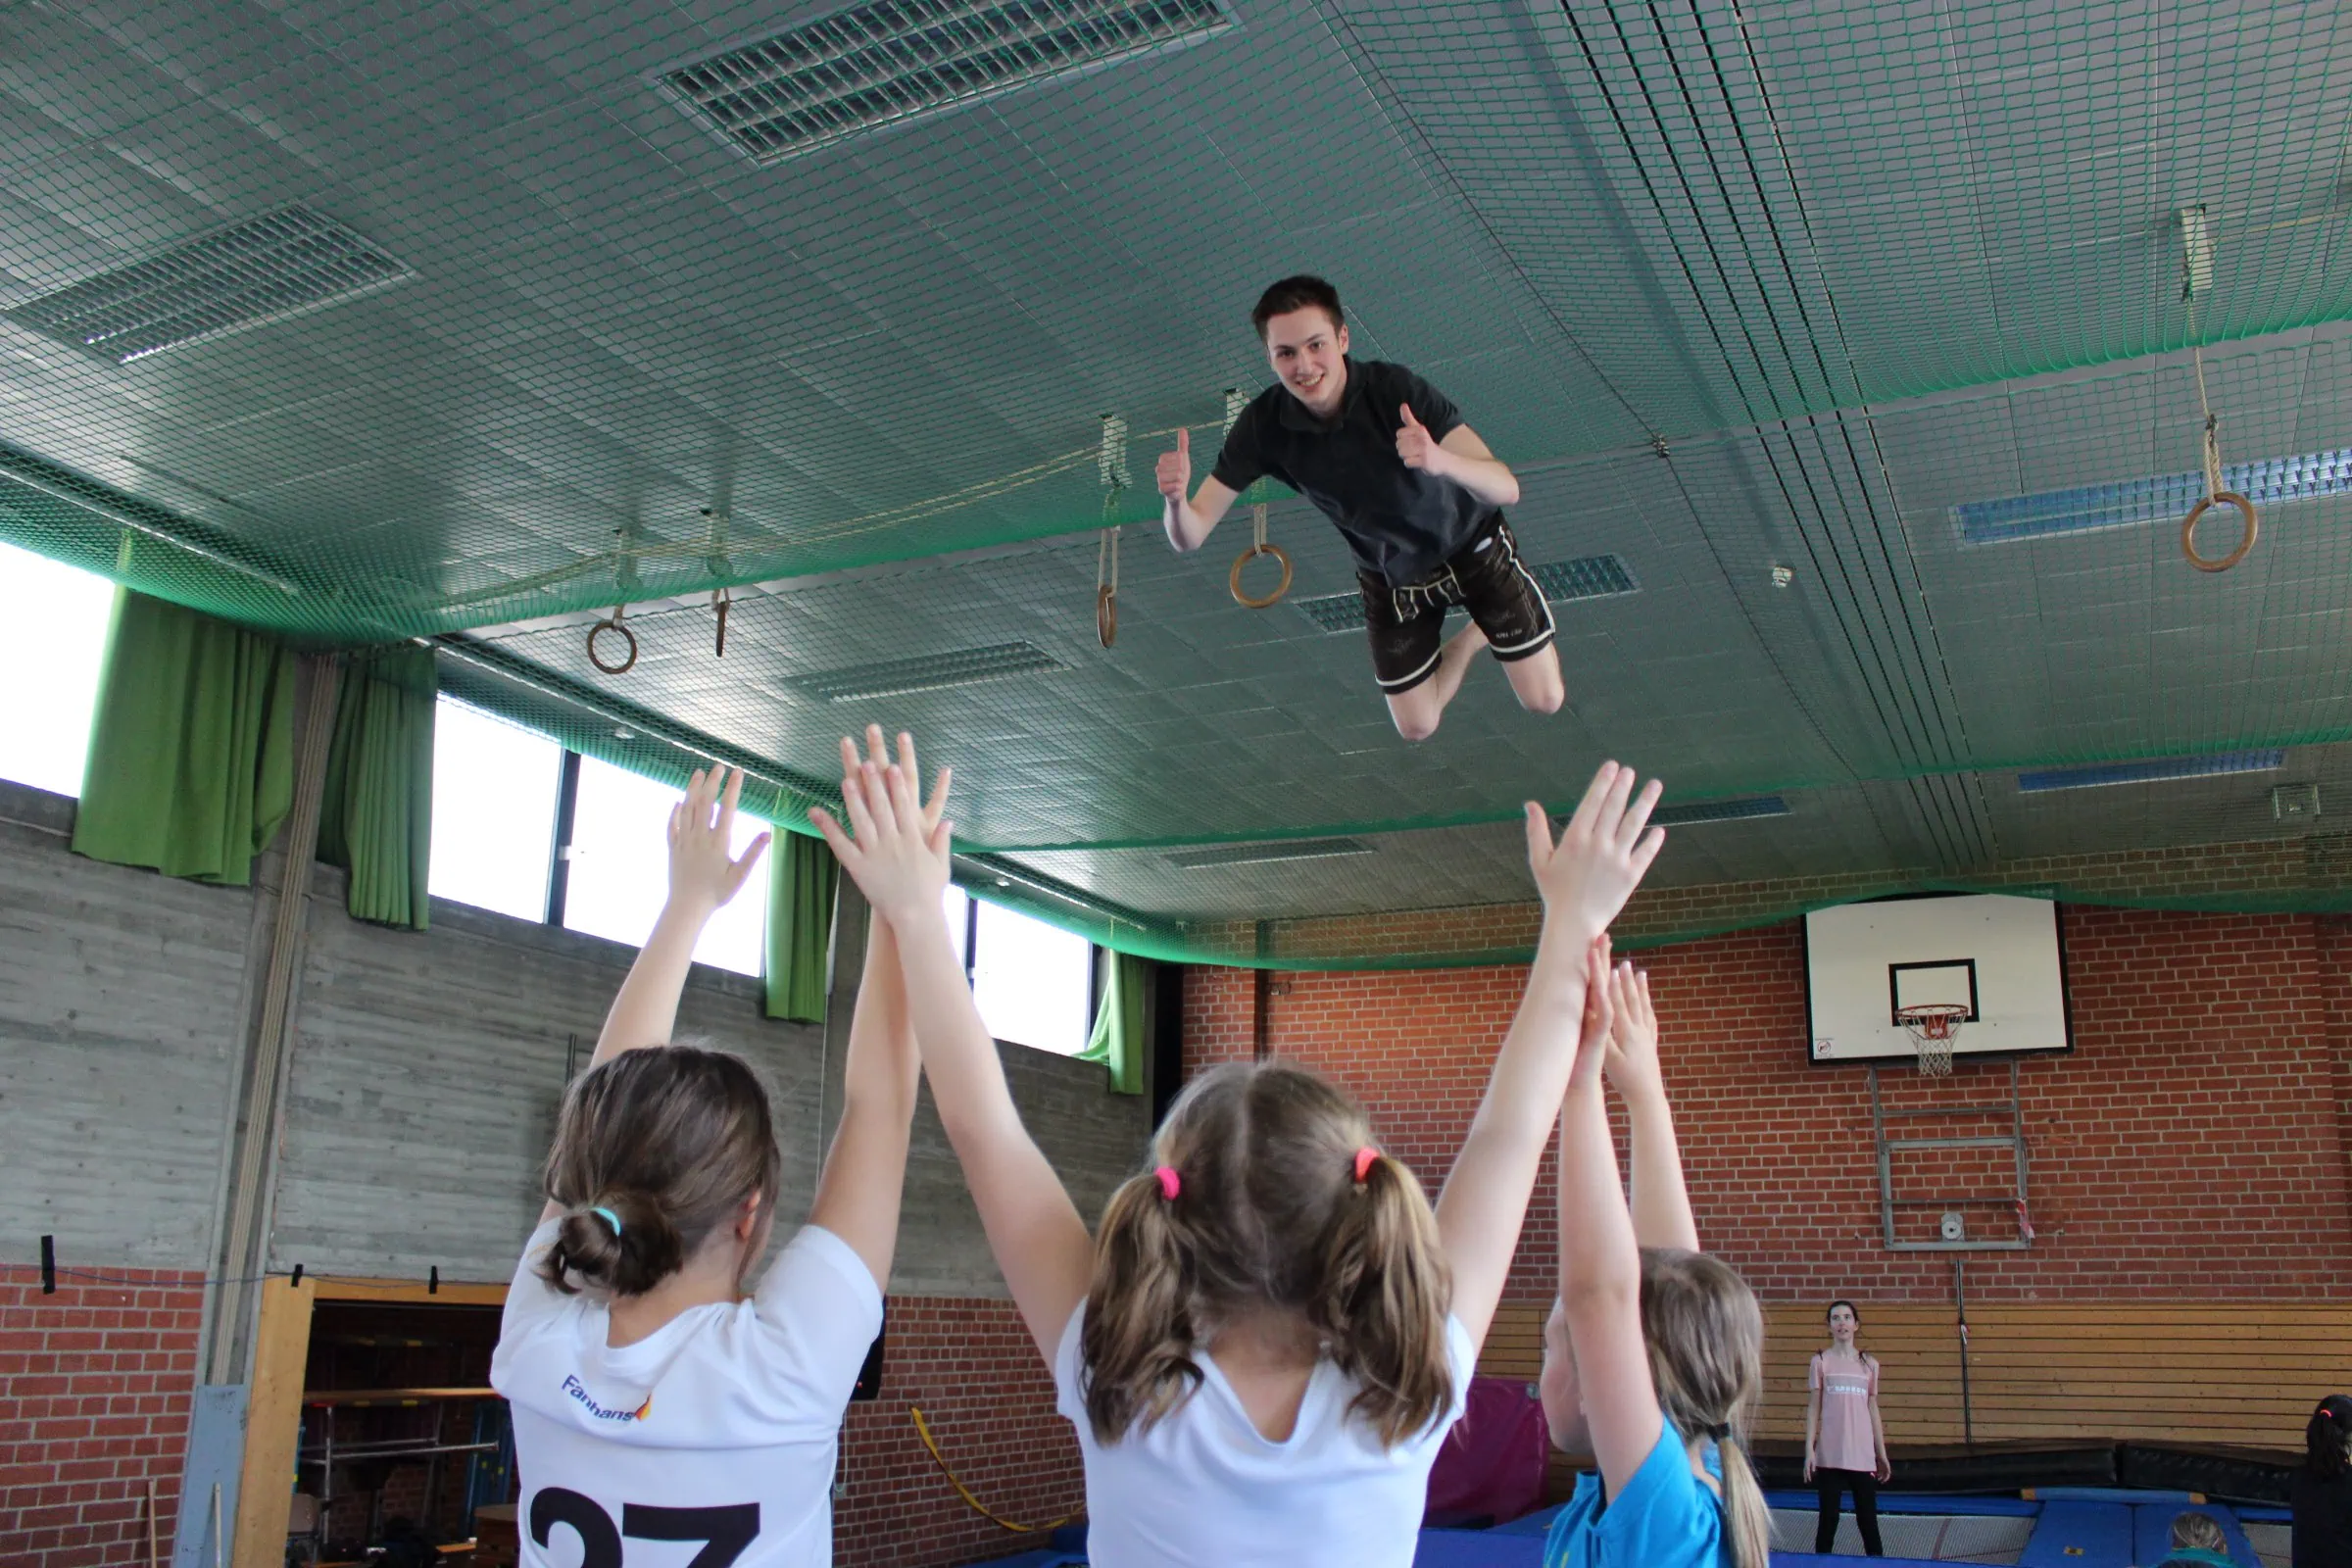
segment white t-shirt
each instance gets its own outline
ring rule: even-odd
[[[1449,1315],[1446,1329],[1454,1398],[1428,1428],[1390,1448],[1348,1406],[1361,1387],[1326,1359],[1311,1373],[1293,1435],[1281,1444],[1263,1438],[1210,1355],[1196,1352],[1203,1382],[1177,1408],[1147,1429],[1134,1429],[1108,1448],[1098,1444],[1081,1394],[1083,1301],[1065,1329],[1054,1362],[1058,1412],[1074,1424],[1083,1454],[1089,1518],[1088,1558],[1098,1568],[1408,1568],[1414,1557],[1430,1473],[1447,1432],[1464,1408],[1477,1353],[1462,1323]]]
[[[839,1236],[809,1224],[784,1249],[750,1301],[692,1307],[643,1341],[616,1349],[608,1346],[609,1309],[584,1295],[564,1295],[548,1285],[536,1267],[561,1223],[553,1219],[533,1233],[512,1282],[490,1382],[511,1403],[520,1481],[520,1562],[538,1568],[831,1568],[831,1494],[840,1426],[863,1357],[881,1326],[882,1295],[866,1265]]]

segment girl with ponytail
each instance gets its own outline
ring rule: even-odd
[[[1588,981],[1587,953],[1655,858],[1663,833],[1644,828],[1659,786],[1636,794],[1632,771],[1604,763],[1557,843],[1540,806],[1528,806],[1529,853],[1546,911],[1537,959],[1485,1098],[1434,1210],[1408,1168],[1381,1152],[1359,1104],[1315,1074],[1278,1064],[1222,1066],[1185,1088],[1153,1140],[1150,1165],[1114,1192],[1094,1241],[1052,1168],[1024,1129],[937,911],[949,872],[949,826],[926,824],[916,808],[912,778],[875,754],[842,780],[849,828],[813,812],[844,866],[898,929],[910,1012],[933,1094],[1016,1305],[1055,1379],[1060,1412],[1075,1425],[1086,1468],[1090,1560],[1101,1568],[1408,1568],[1433,1461],[1463,1401],[1477,1352],[1495,1308],[1572,1060]]]
[[[2291,1568],[2352,1568],[2352,1398],[2338,1393],[2320,1398],[2306,1426],[2306,1461],[2293,1475],[2290,1490],[2291,1523]]]
[[[1544,1393],[1556,1442],[1570,1429],[1589,1444],[1601,1473],[1583,1476],[1545,1541],[1544,1568],[1768,1568],[1770,1515],[1743,1446],[1761,1392],[1763,1322],[1754,1296],[1730,1266],[1699,1252],[1656,1066],[1656,1027],[1645,976],[1623,964],[1609,970],[1606,938],[1595,943],[1582,1039],[1562,1111],[1560,1135],[1561,1294],[1547,1341]],[[1622,1189],[1601,1089],[1603,1057],[1628,1105],[1633,1131],[1634,1178],[1631,1207]]]
[[[888,923],[873,921],[844,1072],[844,1112],[808,1218],[746,1300],[745,1280],[767,1247],[781,1166],[766,1093],[741,1058],[667,1042],[697,940],[709,918],[740,890],[768,839],[763,833],[737,858],[729,850],[742,776],[696,772],[669,824],[669,897],[611,1008],[589,1067],[565,1094],[544,1174],[548,1200],[510,1288],[490,1381],[511,1401],[520,1479],[521,1562],[619,1568],[627,1536],[703,1544],[738,1568],[831,1568],[830,1500],[840,1424],[863,1358],[880,1328],[919,1070]]]

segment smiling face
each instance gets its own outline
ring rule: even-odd
[[[1271,367],[1287,390],[1319,418],[1330,418],[1337,411],[1345,392],[1348,331],[1321,308],[1311,306],[1267,318],[1263,337]]]
[[[1852,1346],[1858,1327],[1858,1318],[1851,1304],[1838,1302],[1828,1312],[1828,1324],[1835,1343],[1841,1347],[1848,1348]]]

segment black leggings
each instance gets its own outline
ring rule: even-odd
[[[1873,1473],[1816,1467],[1814,1477],[1819,1508],[1814,1549],[1817,1554],[1830,1554],[1835,1543],[1843,1492],[1851,1490],[1857,1522],[1867,1555],[1876,1557],[1885,1555],[1877,1518],[1877,1479]]]

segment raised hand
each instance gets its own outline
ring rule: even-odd
[[[1408,405],[1400,405],[1400,426],[1395,438],[1399,459],[1408,469],[1436,471],[1443,461],[1439,442],[1421,422]]]
[[[1189,452],[1189,430],[1179,426],[1175,451],[1161,454],[1156,464],[1156,480],[1159,493],[1167,500],[1180,507],[1185,504],[1190,489],[1191,467]]]
[[[1654,778],[1634,797],[1635,772],[1610,760],[1598,769],[1555,846],[1544,807],[1532,801],[1525,808],[1530,862],[1548,919],[1567,920],[1586,942],[1604,931],[1622,907],[1664,844],[1664,829],[1645,826],[1663,788]]]
[[[731,855],[732,834],[743,781],[742,771],[721,766],[692,773],[685,798],[673,808],[668,826],[669,863],[669,902],[674,906],[707,913],[728,903],[738,893],[773,836],[763,831],[738,858]]]
[[[848,828],[822,808],[811,808],[809,816],[870,903],[897,926],[909,917],[936,916],[949,878],[953,824],[942,819],[953,773],[943,768],[928,804],[920,799],[912,737],[901,732],[898,762],[890,762],[879,725],[867,726],[867,755],[861,759],[855,741],[845,736],[840,744],[844,770],[842,790]]]
[[[1614,1017],[1606,1057],[1608,1078],[1622,1096],[1664,1093],[1658,1052],[1658,1033],[1646,971],[1637,971],[1630,963],[1618,963],[1609,980]]]
[[[1571,1092],[1597,1084],[1603,1060],[1608,1054],[1613,1026],[1614,998],[1611,983],[1611,942],[1605,931],[1592,940],[1587,950],[1585,1008],[1577,1054],[1569,1085]]]

